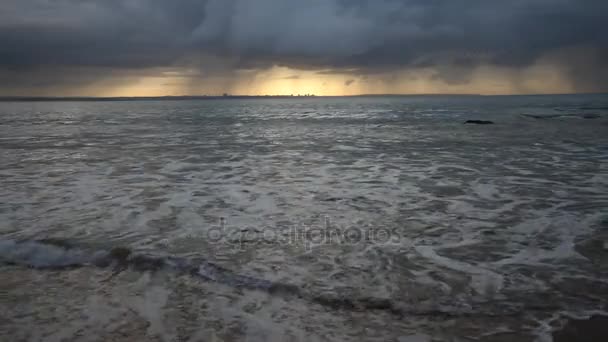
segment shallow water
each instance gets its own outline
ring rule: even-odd
[[[488,97],[400,97],[121,102],[42,102],[0,103],[0,236],[0,256],[3,285],[1,335],[35,340],[44,334],[47,339],[92,340],[107,338],[178,340],[240,339],[259,340],[392,340],[399,341],[464,340],[548,340],[566,317],[584,318],[607,311],[608,298],[608,96]],[[139,267],[133,258],[124,272],[100,267],[90,260],[117,247],[127,247],[135,255],[169,261],[170,267]],[[468,119],[492,120],[494,125],[464,125]],[[267,291],[274,284],[282,284],[295,291]],[[183,265],[200,265],[196,272],[185,271]],[[260,289],[243,283],[271,284]]]

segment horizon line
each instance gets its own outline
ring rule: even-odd
[[[437,97],[444,96],[467,97],[496,97],[543,96],[566,96],[589,95],[608,95],[608,92],[584,92],[580,93],[543,93],[521,94],[473,94],[451,93],[400,94],[367,94],[345,95],[316,95],[312,94],[298,95],[193,95],[171,95],[149,96],[31,96],[27,95],[9,96],[4,96],[0,95],[0,102],[15,102],[19,101],[23,102],[32,101],[129,101],[162,100],[212,100],[221,99],[225,100],[236,99],[266,99],[270,98],[281,99],[339,98],[358,97]]]

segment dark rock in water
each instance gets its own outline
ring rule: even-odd
[[[608,316],[594,316],[587,320],[571,320],[560,330],[553,333],[553,342],[595,342],[608,340]]]
[[[493,124],[495,123],[491,121],[481,120],[468,120],[464,123],[467,124],[477,124],[482,125]]]

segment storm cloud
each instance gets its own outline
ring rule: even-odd
[[[608,2],[601,0],[517,0],[509,1],[467,0],[463,1],[433,0],[167,0],[3,0],[0,6],[0,81],[44,82],[55,79],[48,70],[78,68],[90,70],[131,70],[183,66],[200,70],[202,74],[228,74],[237,70],[261,70],[277,65],[298,69],[363,75],[403,68],[434,68],[436,77],[451,83],[466,83],[478,65],[514,68],[528,67],[543,58],[563,68],[575,83],[586,90],[607,90],[608,36],[603,31],[608,14]],[[46,81],[36,80],[37,73]],[[106,72],[97,72],[102,77]]]

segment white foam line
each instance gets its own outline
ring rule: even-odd
[[[487,269],[462,262],[438,255],[432,246],[415,246],[415,250],[422,256],[433,261],[435,263],[446,268],[472,275],[471,286],[477,293],[484,295],[492,295],[489,291],[494,291],[498,292],[502,289],[504,281],[504,276]]]

